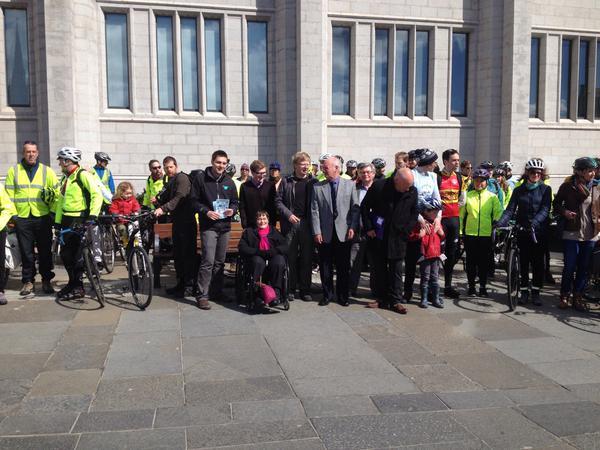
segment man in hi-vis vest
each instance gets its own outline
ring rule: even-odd
[[[58,180],[54,171],[49,167],[39,162],[39,153],[37,145],[34,141],[26,141],[23,146],[23,157],[21,162],[9,168],[5,182],[5,188],[17,211],[15,222],[22,262],[22,288],[19,295],[26,296],[34,295],[36,270],[34,252],[37,247],[39,271],[42,277],[42,289],[45,294],[55,293],[50,281],[54,278],[51,249],[52,243],[52,227],[53,221],[51,214],[58,185]]]

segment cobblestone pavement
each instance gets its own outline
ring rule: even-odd
[[[125,274],[122,267],[108,277],[111,290],[106,308],[98,310],[95,302],[57,304],[53,298],[40,296],[24,301],[11,292],[9,305],[0,308],[0,449],[259,449],[287,450],[416,448],[421,449],[600,448],[600,310],[584,314],[556,309],[556,292],[545,293],[543,308],[519,307],[515,313],[507,313],[502,292],[503,275],[492,283],[490,299],[473,298],[448,301],[444,310],[423,310],[412,304],[406,316],[363,307],[367,299],[356,299],[350,307],[293,301],[289,312],[255,316],[231,304],[214,305],[211,311],[199,311],[190,298],[180,302],[164,297],[162,289],[147,311],[139,312],[117,279]],[[458,278],[457,287],[464,290],[464,280]]]

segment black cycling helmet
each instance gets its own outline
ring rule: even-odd
[[[418,159],[418,166],[426,166],[431,164],[437,161],[438,157],[437,153],[432,150],[425,148],[426,149],[421,149],[420,148],[421,152]]]
[[[500,176],[505,177],[506,177],[506,170],[503,168],[499,166],[493,171],[493,176],[496,177]]]
[[[376,158],[372,160],[372,162],[373,166],[377,169],[381,169],[386,167],[386,161],[382,158]]]
[[[482,178],[486,180],[490,179],[490,172],[486,168],[479,166],[481,167],[479,167],[473,171],[472,176],[473,179],[478,178]]]
[[[358,165],[357,161],[353,160],[348,160],[346,163],[346,167],[349,168],[357,168],[358,166]]]
[[[482,162],[479,167],[481,167],[487,169],[489,172],[489,170],[493,170],[495,166],[493,162],[488,160]]]
[[[574,161],[573,168],[573,169],[577,170],[581,170],[596,169],[598,166],[595,159],[590,157],[580,157],[582,158],[578,158]]]
[[[107,153],[103,152],[97,152],[94,154],[96,162],[97,161],[111,161],[111,159],[109,155]]]
[[[230,176],[233,176],[236,172],[236,168],[235,164],[231,163],[228,163],[225,169],[225,173]]]

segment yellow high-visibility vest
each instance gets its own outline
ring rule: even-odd
[[[26,218],[30,216],[39,217],[47,215],[53,209],[44,200],[42,194],[42,190],[52,190],[56,191],[58,186],[58,180],[54,171],[49,167],[41,163],[31,181],[21,162],[9,169],[6,177],[5,184],[6,190],[11,200],[15,206],[19,217]]]

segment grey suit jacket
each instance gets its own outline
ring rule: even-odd
[[[334,221],[331,192],[329,181],[325,180],[314,184],[311,202],[311,208],[313,235],[321,234],[323,238],[323,242],[328,243],[332,240],[333,232],[337,233],[338,240],[345,243],[347,234],[349,228],[351,228],[356,232],[359,226],[360,205],[358,193],[355,187],[355,183],[351,180],[340,178],[337,190],[336,201],[338,214]]]

